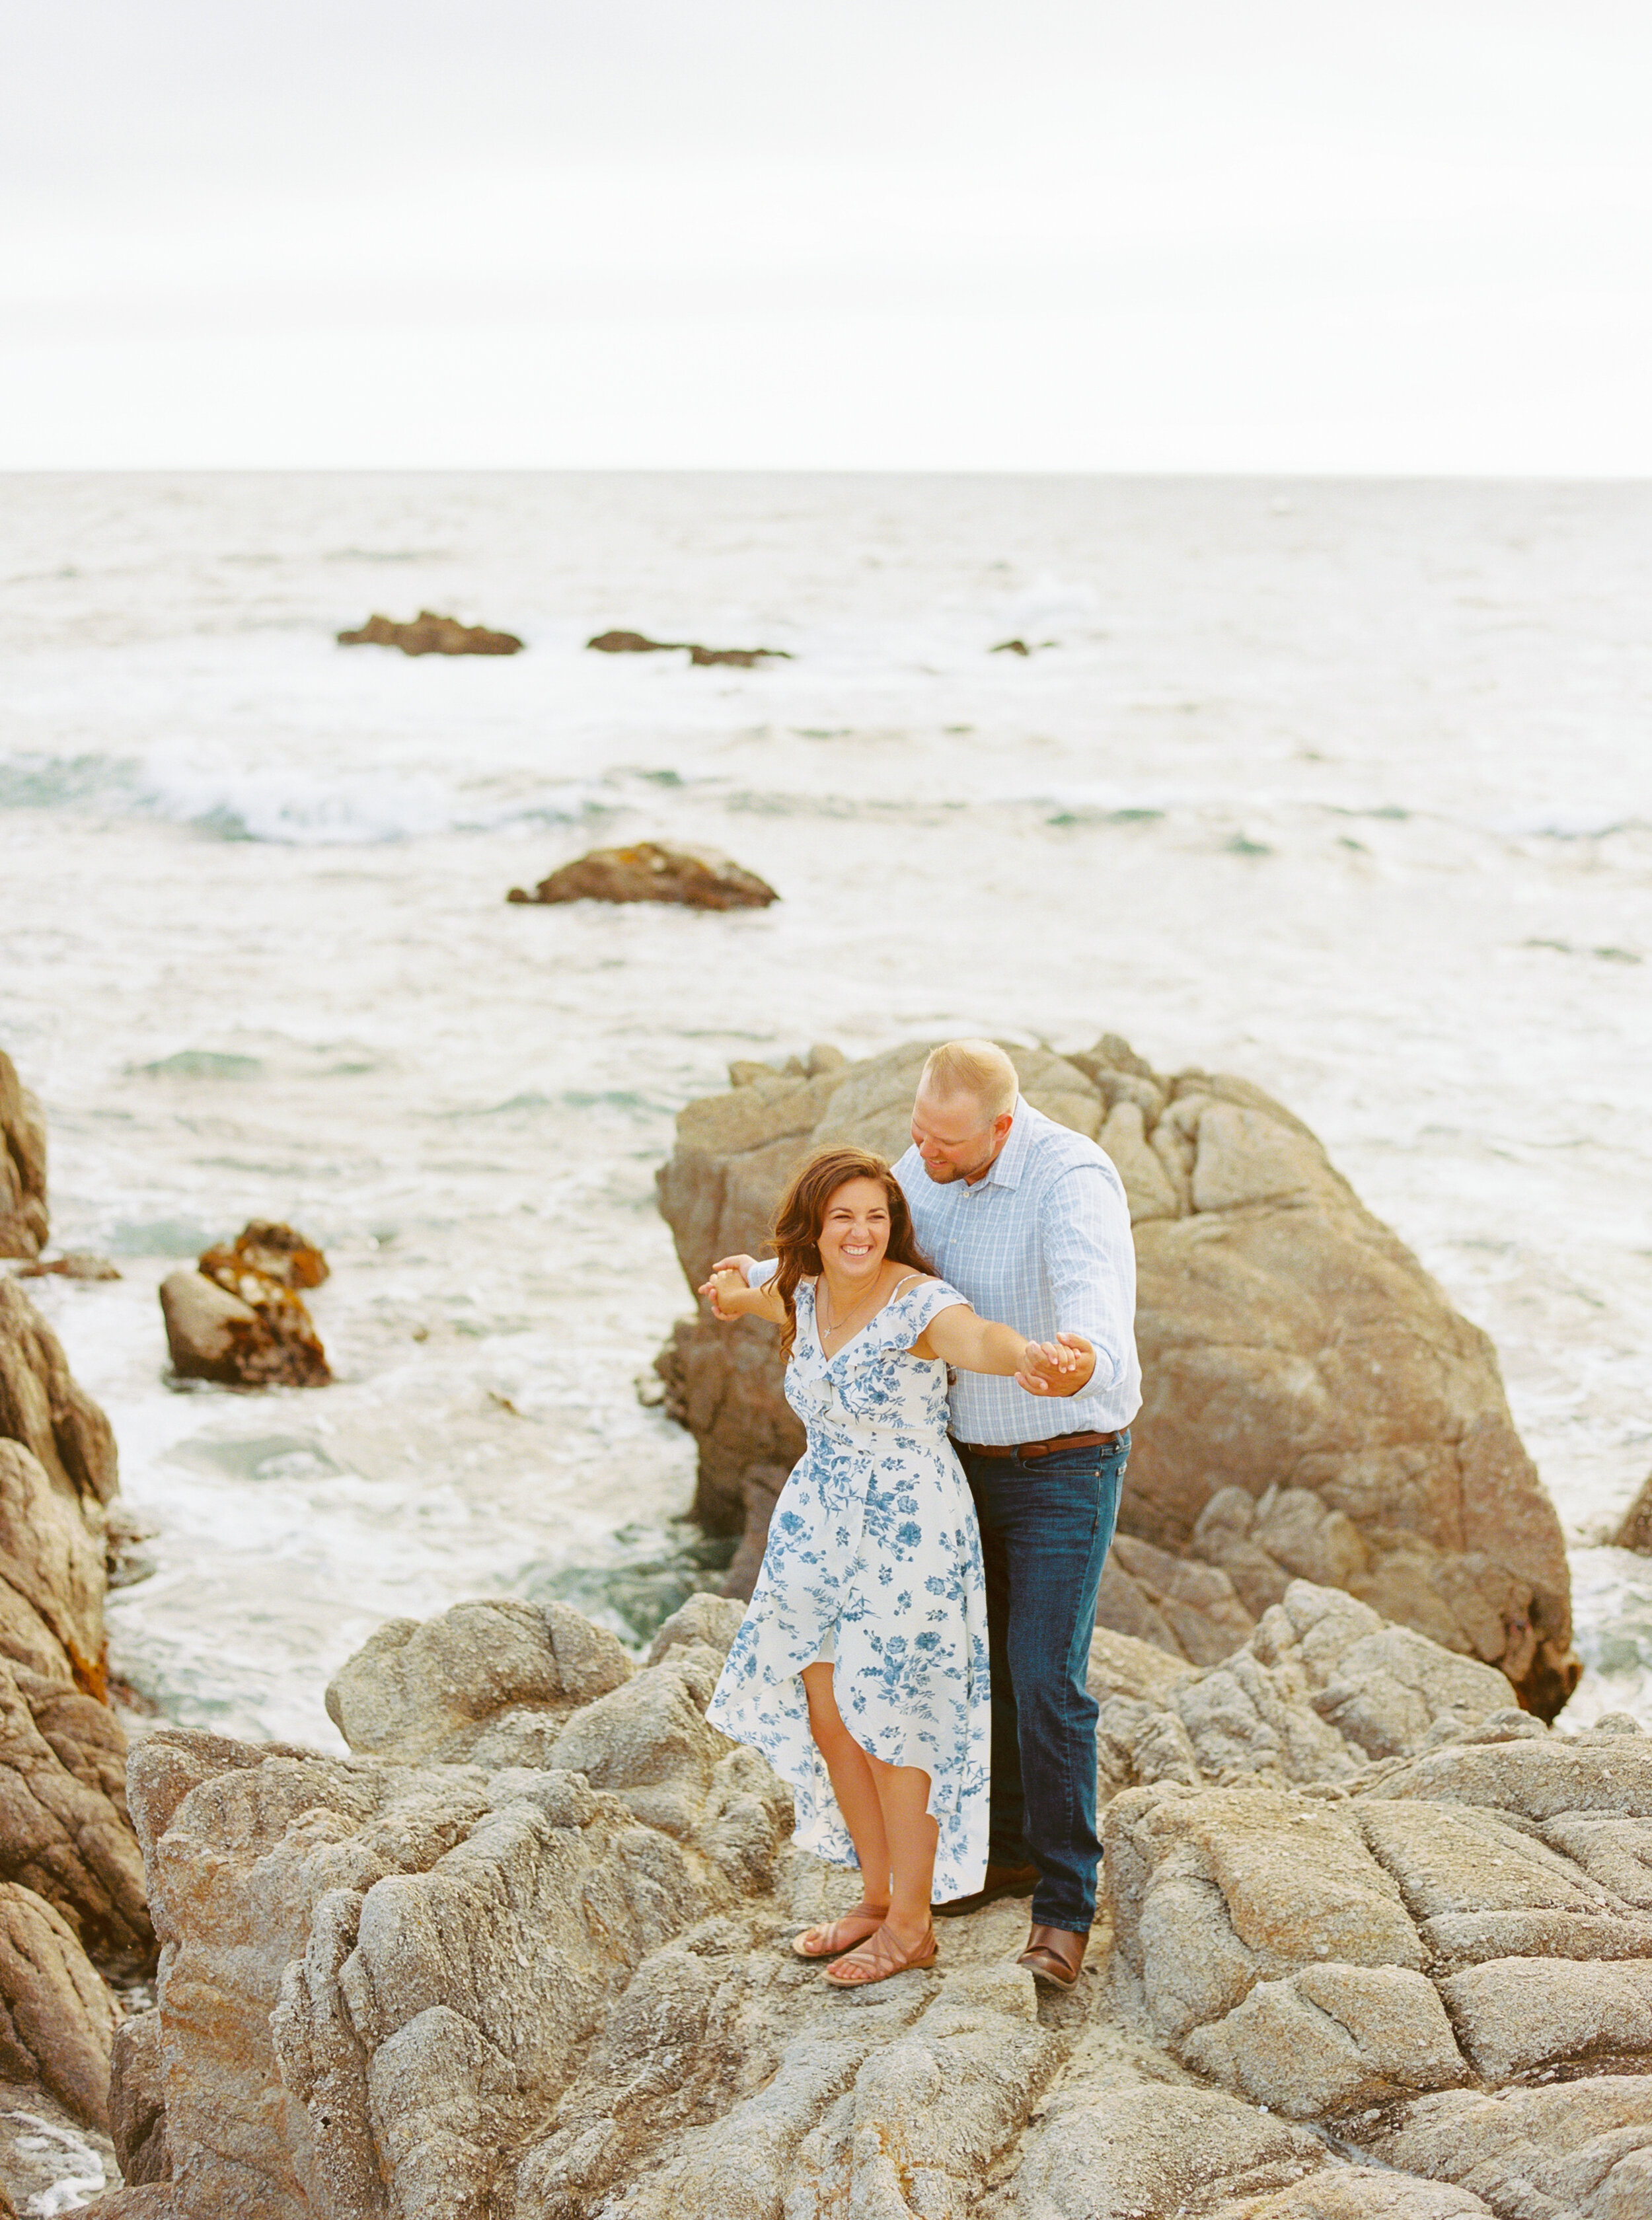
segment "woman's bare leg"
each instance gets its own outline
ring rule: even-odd
[[[863,1887],[861,1911],[882,1921],[891,1903],[891,1858],[882,1802],[870,1761],[844,1724],[835,1702],[832,1664],[821,1661],[804,1668],[801,1674],[808,1703],[811,1731],[822,1756],[861,1869]],[[824,1930],[810,1930],[810,1936]]]
[[[938,1824],[927,1810],[932,1780],[926,1770],[913,1766],[895,1767],[864,1755],[880,1799],[893,1883],[885,1928],[905,1951],[918,1948],[931,1928],[932,1882],[938,1836]]]

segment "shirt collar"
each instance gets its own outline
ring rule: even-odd
[[[1031,1121],[1025,1101],[1018,1094],[1012,1126],[996,1160],[982,1180],[969,1186],[969,1192],[976,1193],[994,1187],[1014,1190],[1018,1186],[1030,1143]]]

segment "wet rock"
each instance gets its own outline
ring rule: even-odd
[[[359,629],[338,633],[337,639],[340,645],[372,644],[398,648],[406,654],[415,657],[427,654],[503,656],[521,652],[525,643],[517,636],[477,626],[467,627],[452,618],[422,609],[412,622],[398,622],[377,613]]]
[[[1027,643],[1019,636],[997,644],[988,652],[994,653],[1011,653],[1022,658],[1029,657],[1032,651]]]
[[[78,2119],[101,2128],[108,2126],[107,2101],[111,2048],[118,2015],[109,1992],[66,1919],[33,1891],[13,1881],[0,1881],[0,2073],[9,2080],[36,2079]]]
[[[530,892],[513,888],[507,899],[513,903],[553,904],[588,899],[618,903],[651,901],[709,909],[766,907],[779,897],[764,881],[718,852],[645,842],[624,848],[595,850],[552,874]]]
[[[215,1274],[182,1269],[165,1276],[159,1290],[172,1368],[178,1378],[197,1378],[237,1388],[324,1386],[333,1377],[321,1344],[302,1300],[279,1280],[234,1259],[234,1251],[208,1251]]]
[[[37,1099],[22,1087],[11,1058],[0,1050],[0,1257],[36,1257],[47,1242],[48,1229],[47,1195],[47,1135]]]
[[[1302,1121],[1242,1076],[1198,1071],[1158,1075],[1115,1034],[1069,1057],[1013,1047],[1028,1101],[1113,1151],[1132,1210],[1138,1273],[1138,1335],[1145,1379],[1103,1615],[1197,1662],[1237,1644],[1295,1577],[1338,1586],[1444,1647],[1505,1671],[1529,1709],[1552,1718],[1576,1683],[1568,1572],[1557,1517],[1514,1430],[1489,1342],[1452,1309],[1413,1257],[1363,1208]],[[658,1191],[689,1281],[696,1287],[719,1254],[764,1251],[778,1198],[799,1163],[826,1141],[852,1141],[897,1157],[907,1146],[909,1105],[927,1042],[848,1065],[788,1072],[741,1065],[733,1090],[687,1106]],[[802,1437],[783,1400],[771,1329],[695,1319],[680,1324],[658,1363],[671,1412],[695,1432],[701,1452],[695,1514],[718,1531],[740,1531],[747,1516],[745,1478],[795,1461]],[[753,1488],[752,1518],[760,1518],[767,1482]]]
[[[687,652],[692,665],[752,668],[767,659],[791,659],[789,652],[765,648],[746,649],[714,649],[697,643],[658,641],[639,633],[624,630],[612,630],[591,638],[587,644],[589,650],[607,653],[641,653]]]

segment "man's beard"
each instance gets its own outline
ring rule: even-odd
[[[926,1165],[926,1173],[934,1184],[945,1184],[977,1178],[989,1169],[994,1158],[988,1154],[974,1163],[962,1166],[952,1164],[945,1165],[937,1171]]]

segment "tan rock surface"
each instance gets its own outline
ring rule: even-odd
[[[101,1977],[88,1960],[72,1928],[50,1904],[16,1881],[0,1881],[0,2073],[9,2080],[36,2074],[45,2087],[79,2120],[104,2129],[108,2124],[108,2093],[111,2048],[118,2014]]]
[[[701,1712],[739,1607],[698,1594],[660,1631],[650,1663],[602,1688],[603,1640],[490,1603],[390,1630],[340,1675],[335,1718],[412,1758],[328,1759],[162,1729],[134,1754],[131,1786],[164,1947],[158,2013],[122,2031],[114,2119],[123,2152],[168,2156],[174,2175],[104,2200],[115,2220],[1296,2220],[1630,2219],[1652,2147],[1652,2080],[1602,2046],[1643,2032],[1623,2003],[1652,1970],[1636,1891],[1652,1901],[1652,1818],[1637,1815],[1644,1737],[1561,1737],[1512,1708],[1500,1675],[1381,1621],[1352,1597],[1296,1582],[1234,1657],[1203,1670],[1106,1629],[1094,1636],[1090,1671],[1107,1720],[1179,1735],[1187,1775],[1130,1785],[1108,1803],[1105,1909],[1077,1991],[1042,2000],[1014,1963],[1026,1910],[1012,1900],[946,1924],[939,1969],[839,1996],[784,1947],[789,1932],[854,1894],[789,1845],[789,1802],[760,1761],[712,1733]],[[1589,1922],[1611,1949],[1553,1959],[1465,1956],[1442,1922],[1536,1918]],[[536,1706],[541,1762],[433,1762],[431,1749],[470,1747]],[[1484,2084],[1582,2066],[1593,2080],[1486,2094]]]
[[[109,1502],[118,1487],[116,1453],[112,1430],[103,1412],[74,1381],[60,1344],[34,1306],[10,1280],[0,1276],[0,1437],[18,1441],[41,1462],[53,1483],[84,1506]]]
[[[0,1050],[0,1257],[34,1258],[46,1244],[48,1231],[47,1190],[47,1134],[38,1101],[22,1086],[10,1057]]]
[[[1527,1706],[1552,1718],[1575,1682],[1568,1573],[1557,1518],[1513,1429],[1490,1343],[1454,1310],[1407,1250],[1364,1209],[1302,1122],[1249,1082],[1227,1074],[1156,1075],[1117,1036],[1074,1057],[1013,1048],[1029,1101],[1113,1150],[1132,1206],[1138,1270],[1138,1334],[1145,1379],[1103,1618],[1202,1664],[1240,1643],[1294,1577],[1338,1586],[1448,1649],[1506,1669]],[[785,1072],[743,1064],[731,1092],[687,1105],[658,1190],[687,1279],[696,1287],[719,1254],[764,1251],[776,1206],[791,1174],[816,1146],[851,1139],[895,1158],[907,1146],[910,1100],[928,1044],[910,1044],[862,1063]],[[728,1328],[701,1316],[681,1324],[658,1361],[672,1413],[694,1431],[701,1450],[696,1514],[720,1531],[737,1531],[773,1499],[766,1476],[795,1462],[802,1438],[782,1395],[772,1331],[750,1320]]]

